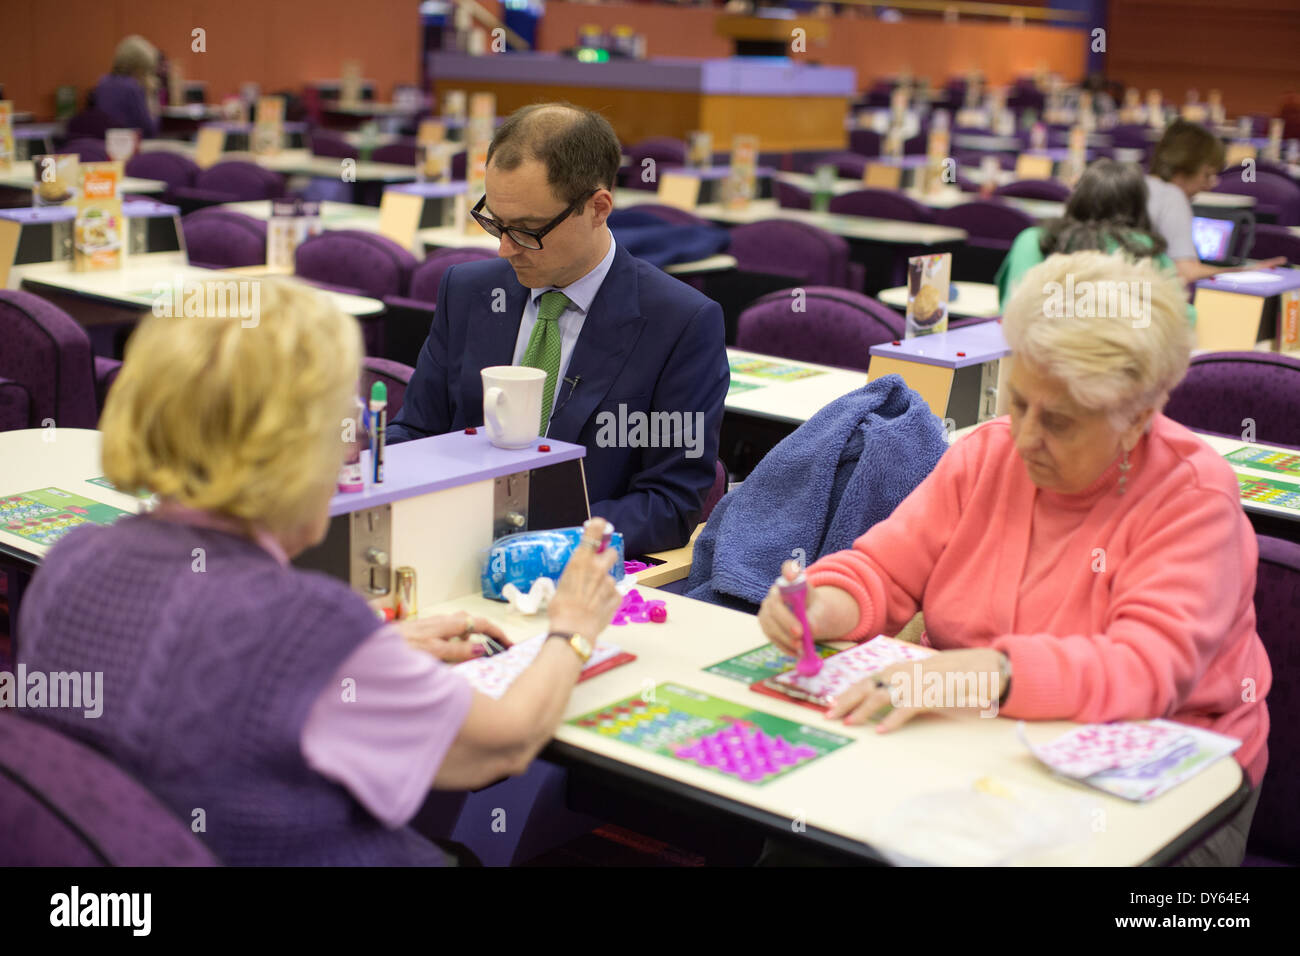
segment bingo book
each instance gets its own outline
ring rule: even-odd
[[[464,678],[479,692],[498,700],[519,675],[532,664],[547,639],[547,634],[539,634],[512,647],[504,653],[464,662],[455,666],[454,670]],[[595,645],[591,657],[579,676],[579,683],[636,659],[634,655],[613,644],[600,642]]]
[[[897,663],[922,659],[934,653],[931,649],[882,635],[864,643],[825,658],[820,672],[812,676],[801,676],[793,668],[773,677],[764,678],[750,685],[750,689],[758,693],[791,701],[820,710],[827,710],[840,693],[874,673]]]

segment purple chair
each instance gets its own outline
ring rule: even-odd
[[[710,222],[688,211],[671,206],[655,203],[646,203],[628,207],[652,216],[668,224],[676,225],[711,226]]]
[[[1275,163],[1267,160],[1257,159],[1255,166],[1257,172],[1266,172],[1300,184],[1300,179],[1292,174],[1289,166],[1279,163]],[[1240,167],[1234,167],[1224,173],[1226,174],[1236,172]]]
[[[201,169],[191,158],[179,153],[166,150],[158,150],[136,154],[125,164],[125,174],[130,177],[166,181],[169,191],[177,188],[193,186]]]
[[[75,115],[69,119],[66,127],[65,134],[68,139],[74,139],[82,137],[104,141],[107,130],[118,126],[116,121],[106,113],[96,108],[90,108]]]
[[[813,225],[790,220],[770,219],[732,228],[728,254],[734,256],[740,271],[790,277],[797,282],[813,286],[832,286],[862,292],[865,279],[865,271],[862,265],[850,262],[848,242],[843,238]]]
[[[0,866],[215,866],[220,862],[186,824],[118,766],[91,749],[30,719],[0,712]]]
[[[1071,190],[1062,183],[1052,180],[1019,180],[999,187],[994,191],[996,196],[1063,202],[1067,201]]]
[[[685,166],[687,155],[686,144],[680,140],[668,137],[651,137],[632,146],[629,150],[631,161],[627,168],[624,184],[627,188],[653,191],[658,189],[658,171],[671,166]],[[654,160],[656,176],[648,182],[642,180],[642,162],[648,158]]]
[[[892,190],[872,188],[866,188],[835,196],[830,200],[829,212],[930,224],[937,222],[935,215],[930,208],[902,193]]]
[[[1294,625],[1300,606],[1300,543],[1260,535],[1258,539],[1259,556],[1255,594],[1256,627],[1267,652],[1273,672],[1273,687],[1267,699],[1270,714],[1269,761],[1247,844],[1246,866],[1300,865],[1300,819],[1295,811],[1300,802],[1300,641]]]
[[[86,137],[72,139],[67,141],[60,150],[61,153],[78,155],[80,162],[86,163],[97,162],[106,162],[110,159],[103,140]]]
[[[1268,172],[1257,170],[1255,182],[1246,182],[1238,175],[1224,176],[1215,188],[1215,192],[1255,197],[1256,202],[1255,211],[1257,216],[1272,216],[1278,225],[1287,226],[1300,225],[1300,186],[1287,177]]]
[[[351,145],[342,136],[323,130],[315,130],[310,137],[310,147],[312,155],[333,158],[358,159],[360,154],[358,148]]]
[[[1236,438],[1241,437],[1246,419],[1255,422],[1255,440],[1261,443],[1300,448],[1300,360],[1275,353],[1246,351],[1209,353],[1192,357],[1186,377],[1171,393],[1164,414],[1190,428]]]
[[[1034,219],[1022,211],[997,200],[975,200],[937,212],[938,224],[965,230],[968,236],[964,249],[960,256],[954,257],[953,280],[991,282],[1016,237],[1024,230],[1035,225]]]
[[[1285,256],[1291,264],[1300,264],[1300,237],[1294,234],[1285,226],[1265,224],[1257,224],[1255,228],[1254,241],[1248,256],[1255,259],[1264,259]]]
[[[245,214],[218,207],[213,207],[192,212],[182,218],[182,230],[190,263],[197,266],[216,269],[260,265],[266,262],[267,223]]]
[[[383,300],[407,295],[411,276],[418,262],[412,253],[384,236],[358,230],[325,231],[300,243],[295,254],[295,274],[322,287]],[[368,355],[385,356],[385,330],[382,320],[377,317],[361,322]]]
[[[221,201],[245,201],[280,198],[285,194],[285,182],[281,175],[251,162],[232,160],[217,163],[199,172],[194,185],[197,190],[228,195],[233,198]]]
[[[455,265],[466,262],[495,258],[495,253],[489,250],[473,247],[437,249],[416,265],[411,274],[407,293],[403,296],[383,296],[386,311],[383,316],[382,357],[408,364],[415,364],[429,332],[432,316],[436,309],[440,284],[446,271]]]
[[[779,207],[799,209],[811,209],[812,196],[810,192],[799,187],[779,179],[773,177],[772,182],[773,195],[777,202]]]
[[[880,157],[882,146],[882,136],[876,131],[869,129],[858,129],[850,131],[849,142],[850,152],[867,157]]]
[[[10,430],[24,429],[32,427],[31,408],[32,401],[30,391],[21,383],[5,378],[0,378],[0,432]]]
[[[372,162],[411,166],[417,165],[419,151],[416,143],[412,140],[391,143],[377,148],[372,152],[371,157]]]
[[[410,276],[408,298],[428,307],[432,307],[437,301],[440,284],[446,271],[453,266],[466,262],[496,258],[496,254],[490,250],[474,247],[440,249],[430,254],[414,268]]]
[[[368,399],[372,385],[381,380],[387,388],[387,416],[390,421],[400,412],[404,399],[405,392],[415,369],[406,364],[388,359],[366,356],[362,364],[362,396]]]
[[[871,346],[903,337],[904,317],[873,298],[849,290],[822,286],[804,288],[803,311],[794,311],[794,290],[782,290],[764,295],[739,316],[736,347],[797,361],[805,361],[867,371]]]
[[[22,385],[29,394],[28,419],[35,428],[48,419],[60,427],[95,428],[99,418],[101,394],[106,393],[110,375],[121,365],[116,360],[93,356],[89,337],[81,326],[59,307],[31,293],[14,290],[0,290],[0,340],[6,344],[0,351],[0,377]]]
[[[814,173],[817,167],[828,165],[835,166],[837,177],[862,181],[868,162],[866,157],[853,152],[833,152],[814,158],[800,159],[801,172]]]
[[[720,459],[715,462],[715,480],[704,500],[699,520],[700,524],[707,521],[716,505],[727,492],[728,480],[728,471]]]
[[[1109,133],[1113,147],[1117,148],[1149,150],[1153,145],[1148,136],[1149,127],[1141,124],[1121,124],[1112,128]]]

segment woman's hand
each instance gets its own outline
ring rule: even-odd
[[[599,554],[594,549],[599,546],[606,521],[596,518],[588,522],[582,540],[572,554],[558,583],[555,595],[547,606],[551,630],[583,635],[594,645],[597,637],[610,623],[621,602],[621,598],[610,572],[618,558],[618,552],[612,547]]]
[[[837,640],[852,632],[858,626],[859,610],[856,601],[848,592],[830,586],[816,587],[809,585],[806,592],[805,612],[814,640]],[[758,616],[759,622],[765,636],[774,644],[790,655],[800,656],[802,652],[802,636],[800,623],[782,600],[775,582],[761,605]],[[782,572],[786,580],[793,580],[800,571],[798,564],[793,560],[785,563]]]
[[[941,652],[920,660],[901,662],[884,669],[844,691],[826,714],[829,719],[844,717],[847,725],[859,725],[885,714],[876,729],[880,734],[892,731],[921,713],[931,711],[972,714],[977,712],[995,717],[1001,692],[1002,654],[990,648],[976,648]]]
[[[486,634],[508,647],[509,643],[500,627],[488,619],[475,617],[465,613],[439,615],[394,622],[408,644],[417,649],[426,651],[445,663],[458,663],[479,656],[483,653],[482,645],[471,642],[467,639],[473,633]]]

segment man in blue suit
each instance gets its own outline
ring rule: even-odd
[[[606,224],[622,150],[612,128],[601,115],[565,104],[542,104],[517,110],[496,132],[488,152],[484,194],[473,215],[490,234],[500,238],[499,258],[462,264],[449,269],[441,281],[436,313],[400,412],[389,426],[388,440],[397,443],[483,423],[481,368],[500,365],[526,365],[547,370],[541,422],[543,436],[586,446],[585,471],[592,514],[608,519],[623,535],[629,556],[680,546],[688,541],[714,478],[723,406],[729,382],[722,311],[717,303],[617,246]]]

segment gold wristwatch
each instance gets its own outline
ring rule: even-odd
[[[591,642],[580,634],[556,631],[552,631],[546,637],[551,638],[559,638],[565,640],[579,657],[584,667],[592,655],[593,649]]]

